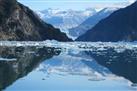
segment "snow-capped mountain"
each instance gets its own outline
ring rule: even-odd
[[[82,23],[76,27],[73,28],[69,30],[69,34],[76,38],[81,35],[85,33],[86,31],[90,29],[94,26],[101,20],[107,17],[116,10],[119,8],[105,8],[101,10],[92,16],[91,16]]]
[[[137,0],[136,2],[125,8],[120,9],[116,11],[106,18],[102,20],[91,29],[90,29],[83,35],[78,38],[77,39],[77,40],[82,41],[88,41],[97,42],[95,41],[109,42],[126,41],[137,41],[137,35],[136,37],[137,33],[137,11],[136,13],[137,7]]]
[[[70,33],[68,31],[68,29],[70,29],[77,26],[87,19],[89,17],[95,14],[96,12],[96,10],[91,8],[90,8],[83,10],[78,10],[80,11],[76,10],[70,10],[72,9],[67,10],[53,9],[45,9],[47,10],[37,12],[37,13],[41,18],[43,20],[48,23],[53,25],[54,27],[62,29],[61,30],[61,31],[66,33],[66,34]]]

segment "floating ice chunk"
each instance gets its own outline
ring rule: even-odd
[[[16,61],[18,59],[14,58],[9,58],[11,59],[7,58],[0,58],[0,61]]]
[[[136,49],[137,49],[137,43],[135,42],[60,42],[53,40],[48,40],[44,41],[20,41],[22,42],[16,41],[0,41],[0,46],[17,46],[15,47],[24,46],[39,46],[52,47],[66,49],[80,50],[78,51],[83,50],[81,51],[85,50],[87,50],[94,51],[92,50],[101,51],[106,50],[110,48],[112,48],[116,51],[118,52],[122,52],[127,49],[131,50]]]

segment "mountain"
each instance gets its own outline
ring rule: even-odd
[[[43,20],[48,23],[53,25],[55,27],[61,29],[62,32],[64,32],[69,35],[69,33],[68,29],[78,26],[80,24],[89,17],[95,14],[96,12],[96,10],[91,8],[84,10],[78,10],[80,11],[76,10],[70,10],[72,9],[67,10],[53,9],[49,8],[51,9],[47,9],[43,11],[37,12],[37,13],[41,18]],[[71,35],[70,36],[71,38]]]
[[[114,12],[115,13],[113,13],[108,17],[102,20],[95,26],[91,29],[89,30],[83,35],[76,39],[76,40],[81,41],[93,41],[93,42],[97,41],[101,41],[106,42],[110,41],[114,42],[119,41],[133,41],[137,40],[137,11],[136,13],[137,7],[137,2],[136,2],[131,5],[127,7]]]
[[[50,39],[50,40],[53,39],[60,41],[67,41],[71,40],[65,35],[65,33],[60,32],[60,30],[55,28],[49,24],[48,24],[44,22],[31,10],[27,7],[19,3],[15,0],[0,0],[0,40],[9,40],[26,41],[38,41]]]
[[[83,34],[88,30],[95,26],[99,21],[107,17],[116,10],[118,9],[116,8],[105,8],[103,9],[92,16],[87,19],[79,25],[78,26],[71,29],[69,29],[69,34],[76,38]]]

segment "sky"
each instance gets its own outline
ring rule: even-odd
[[[44,10],[49,8],[56,9],[60,9],[64,10],[69,9],[78,10],[82,10],[88,8],[98,8],[113,7],[121,7],[129,5],[130,3],[134,3],[132,2],[136,0],[19,0],[17,1],[23,4],[36,11]]]

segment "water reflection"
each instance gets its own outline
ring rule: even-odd
[[[26,75],[30,72],[35,68],[36,68],[38,64],[42,61],[46,59],[48,59],[54,56],[55,55],[57,55],[61,52],[58,50],[53,48],[41,47],[43,48],[35,47],[1,47],[0,50],[0,90],[4,89],[8,86],[10,85],[18,79]]]
[[[91,59],[86,56],[81,57],[81,52],[76,54],[78,55],[76,56],[68,54],[70,53],[64,54],[64,53],[58,56],[54,57],[51,59],[47,60],[40,64],[39,68],[37,68],[48,76],[48,77],[52,75],[52,74],[56,74],[64,76],[67,75],[74,75],[87,76],[91,78],[95,78],[92,80],[102,80],[104,76],[106,76],[111,73],[108,69],[100,65],[95,61]],[[85,62],[90,62],[88,63],[92,64],[90,67],[85,64]]]
[[[4,89],[4,90],[8,91],[23,90],[23,91],[30,90],[44,90],[49,91],[53,90],[64,91],[68,90],[71,91],[78,90],[82,91],[89,90],[102,90],[109,91],[115,89],[115,90],[126,91],[136,91],[136,88],[131,87],[129,84],[129,80],[134,83],[136,83],[137,78],[137,49],[132,50],[128,49],[122,51],[118,51],[113,48],[108,47],[110,48],[106,48],[102,50],[95,49],[86,51],[84,50],[67,49],[46,47],[1,47],[0,50],[0,90]]]
[[[117,51],[113,48],[106,48],[105,50],[95,51],[97,50],[91,51],[86,51],[86,54],[89,55],[93,58],[100,64],[106,67],[112,72],[117,75],[122,76],[134,83],[137,83],[137,49],[135,48],[134,50],[126,49],[122,51]],[[86,64],[90,66],[93,65],[87,62]]]

